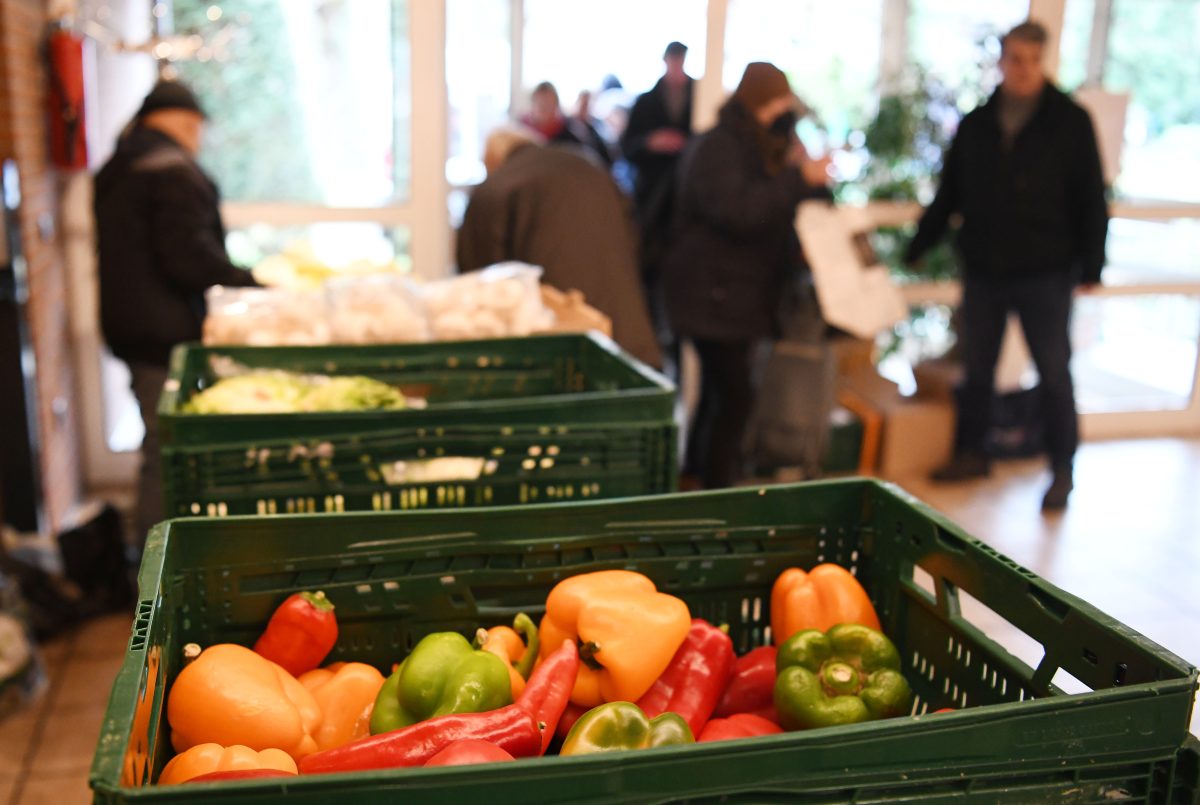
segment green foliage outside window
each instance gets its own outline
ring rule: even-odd
[[[211,40],[224,25],[233,25],[232,40],[212,59],[182,61],[174,65],[180,79],[193,88],[210,117],[200,163],[218,180],[224,198],[239,201],[319,201],[319,191],[306,157],[308,150],[299,116],[295,75],[285,29],[281,0],[239,0],[222,4],[224,15],[216,23],[208,19],[209,0],[174,0],[172,7],[176,33],[196,34]]]

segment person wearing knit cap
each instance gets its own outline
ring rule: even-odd
[[[806,269],[793,221],[800,201],[828,196],[828,160],[810,160],[795,135],[797,100],[784,73],[771,63],[749,63],[733,95],[720,110],[717,126],[693,140],[683,155],[677,180],[676,237],[664,261],[664,285],[668,315],[674,332],[692,342],[700,359],[700,402],[688,439],[685,475],[695,476],[707,489],[734,485],[743,475],[742,442],[756,396],[752,367],[759,344],[777,334],[776,312],[786,284]]]
[[[256,285],[249,272],[235,266],[227,256],[217,188],[197,163],[206,117],[203,109],[189,87],[175,81],[161,81],[154,86],[119,139],[114,154],[96,175],[92,190],[98,242],[100,321],[105,340],[114,354],[127,363],[145,427],[135,529],[143,541],[150,526],[164,518],[158,458],[157,404],[167,373],[169,354],[176,344],[199,339],[205,312],[204,291],[213,285]]]

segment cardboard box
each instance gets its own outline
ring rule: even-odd
[[[956,360],[944,358],[923,361],[912,368],[916,384],[916,397],[928,400],[954,400],[956,388],[960,385],[963,377],[962,365]]]
[[[955,417],[952,399],[926,399],[901,395],[897,386],[870,368],[839,377],[839,401],[854,398],[859,404],[877,413],[882,423],[880,443],[875,471],[884,478],[897,479],[925,475],[949,460],[953,451]]]

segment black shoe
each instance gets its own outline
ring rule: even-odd
[[[930,477],[934,482],[958,482],[973,479],[987,477],[990,473],[990,461],[986,456],[975,454],[964,454],[956,456],[947,464],[934,471]]]
[[[1073,479],[1069,473],[1055,472],[1051,483],[1043,497],[1042,506],[1042,511],[1061,511],[1066,507],[1070,493],[1073,489]]]

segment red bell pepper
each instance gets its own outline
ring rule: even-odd
[[[476,740],[465,740],[453,743],[444,748],[425,763],[425,767],[454,766],[496,762],[511,761],[515,759],[511,754],[492,743]]]
[[[389,731],[304,757],[299,764],[301,774],[315,774],[402,767],[422,766],[452,743],[467,740],[485,741],[505,750],[515,758],[538,756],[542,745],[542,732],[536,719],[526,710],[514,704],[487,712],[452,714],[432,718],[410,726]]]
[[[736,660],[730,680],[714,712],[714,716],[724,718],[740,713],[754,713],[770,718],[769,713],[773,712],[777,649],[773,646],[764,646],[751,651]]]
[[[569,704],[569,700],[575,684],[580,662],[577,647],[573,641],[566,641],[535,668],[516,704],[530,714],[543,727],[539,754],[544,755]]]
[[[185,783],[194,783],[264,779],[286,777],[295,777],[295,773],[274,769],[233,769],[213,772],[188,779]]]
[[[255,652],[281,666],[295,677],[320,666],[337,641],[338,628],[333,605],[322,591],[296,593],[285,600],[273,613],[264,632],[253,646]]]
[[[565,739],[574,725],[590,708],[577,705],[572,702],[568,704],[561,719],[558,724],[554,737],[561,741]]]
[[[697,739],[697,743],[735,739],[782,733],[782,729],[779,725],[759,716],[748,713],[740,713],[724,718],[715,718],[708,722],[703,731]]]
[[[677,713],[687,722],[694,735],[698,735],[711,716],[729,680],[736,659],[731,639],[726,632],[701,619],[693,619],[688,634],[666,669],[650,689],[636,703],[650,719],[667,712]]]

